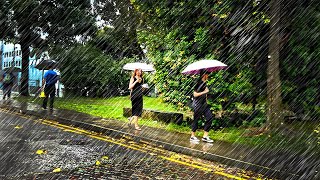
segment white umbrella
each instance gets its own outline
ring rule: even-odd
[[[227,68],[227,65],[219,61],[215,60],[199,60],[201,61],[197,61],[187,66],[182,72],[182,74],[191,75],[200,74],[201,70],[204,70],[209,73],[212,72],[222,70]]]
[[[122,68],[126,70],[131,70],[140,69],[145,72],[151,72],[156,70],[153,67],[153,65],[144,63],[140,63],[136,62],[137,63],[128,63]]]

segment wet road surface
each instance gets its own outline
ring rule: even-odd
[[[129,137],[123,137],[116,139],[106,136],[60,124],[53,121],[27,116],[23,116],[1,110],[0,111],[0,179],[256,179],[263,178],[263,176],[236,168],[228,167],[218,163],[206,161],[164,150],[160,147],[156,147],[146,142],[136,142]]]

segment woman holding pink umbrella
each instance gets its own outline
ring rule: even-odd
[[[213,115],[207,102],[207,95],[209,91],[206,82],[208,79],[208,73],[224,69],[228,66],[217,60],[201,60],[187,66],[183,72],[183,74],[192,75],[200,74],[200,78],[198,80],[195,84],[193,94],[193,101],[194,119],[192,125],[192,130],[190,140],[192,142],[197,142],[201,141],[195,136],[195,133],[198,128],[198,122],[203,115],[206,120],[204,128],[204,134],[202,138],[202,142],[212,143],[213,141],[208,134],[212,124]]]

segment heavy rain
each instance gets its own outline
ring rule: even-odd
[[[247,0],[198,0],[185,1],[173,0],[160,1],[126,0],[0,0],[0,165],[0,180],[21,179],[222,179],[320,179],[320,59],[320,2],[315,0]]]

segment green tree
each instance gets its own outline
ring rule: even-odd
[[[100,18],[99,22],[102,28],[92,40],[92,44],[100,48],[104,53],[112,55],[114,58],[121,59],[124,57],[134,57],[145,58],[137,38],[137,27],[139,24],[139,18],[136,13],[129,1],[123,0],[113,0],[108,2],[101,0],[94,0],[94,11],[96,15]]]
[[[261,76],[254,80],[252,70],[256,61],[261,59],[258,52],[263,42],[257,41],[260,27],[265,27],[268,20],[263,10],[267,7],[265,3],[254,4],[255,0],[247,2],[241,1],[168,1],[153,3],[149,1],[142,1],[136,0],[132,2],[140,15],[141,23],[139,27],[139,34],[140,42],[147,47],[148,53],[148,57],[152,59],[157,70],[155,80],[161,93],[165,99],[176,104],[186,104],[192,85],[192,79],[181,75],[182,69],[188,64],[196,60],[203,58],[212,58],[220,60],[231,66],[228,71],[224,76],[225,85],[219,87],[221,91],[211,90],[215,93],[213,97],[220,97],[215,101],[220,103],[221,99],[229,101],[224,103],[226,108],[233,103],[241,100],[234,94],[238,94],[249,99],[255,98],[257,93],[251,93],[255,83],[260,84]],[[214,79],[220,79],[218,75]]]
[[[27,97],[29,94],[28,89],[29,69],[29,56],[30,52],[29,47],[32,46],[40,49],[49,44],[53,44],[64,43],[65,45],[69,45],[75,42],[77,35],[81,35],[83,39],[86,36],[91,34],[96,31],[93,25],[94,20],[90,13],[91,8],[89,0],[83,1],[73,1],[57,0],[51,1],[29,0],[22,1],[16,0],[11,1],[6,1],[6,6],[2,6],[1,8],[8,12],[6,21],[4,22],[9,29],[17,35],[11,34],[11,38],[17,38],[21,46],[22,52],[22,72],[20,94]],[[46,36],[46,41],[43,41],[41,37],[42,35]]]
[[[320,10],[318,6],[314,6],[317,2],[313,0],[304,1],[300,0],[292,1],[285,6],[282,11],[283,15],[281,21],[285,26],[282,31],[282,37],[281,42],[282,46],[280,66],[282,75],[281,77],[283,84],[283,103],[286,105],[299,116],[308,114],[309,117],[313,119],[319,119],[320,112],[319,111],[319,105],[320,93],[319,89],[320,65],[318,59],[320,52],[320,37],[318,33],[320,30],[320,19],[318,18]]]
[[[127,62],[133,61],[130,59],[124,59],[120,62],[114,60],[112,56],[106,55],[99,49],[95,47],[88,45],[82,45],[80,44],[73,47],[67,49],[63,48],[57,48],[52,52],[56,58],[60,59],[59,63],[59,67],[61,71],[61,80],[64,85],[67,93],[80,96],[101,97],[108,97],[114,95],[118,95],[120,90],[127,89],[128,75],[122,72],[122,66]]]
[[[269,52],[270,56],[268,61],[267,80],[267,87],[268,101],[267,114],[268,126],[276,127],[281,123],[283,119],[282,114],[282,106],[281,89],[280,70],[279,66],[280,50],[280,27],[281,29],[280,23],[281,1],[277,0],[272,0],[270,3],[270,14],[271,18],[270,27]]]

